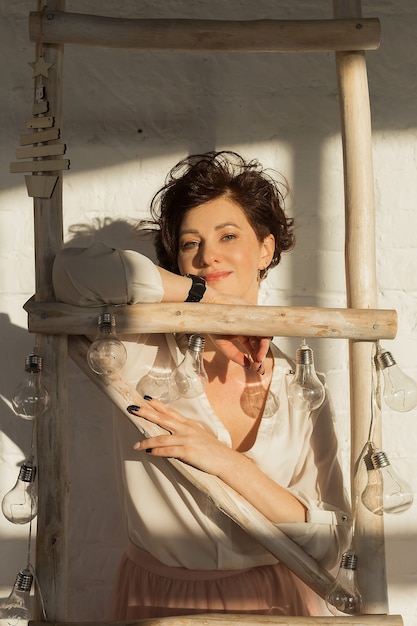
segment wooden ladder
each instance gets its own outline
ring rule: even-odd
[[[29,25],[30,35],[45,63],[52,64],[44,81],[49,111],[57,128],[62,123],[62,67],[65,44],[131,48],[200,50],[203,32],[206,50],[263,51],[335,51],[339,90],[344,161],[345,192],[347,309],[298,309],[279,307],[245,307],[215,306],[223,322],[210,315],[210,305],[192,304],[137,305],[117,308],[118,326],[121,332],[161,332],[190,331],[251,334],[251,328],[262,326],[267,334],[275,336],[338,337],[349,341],[351,404],[351,454],[352,502],[361,489],[354,468],[361,455],[371,417],[372,351],[375,340],[395,337],[396,331],[396,313],[377,309],[375,246],[375,219],[369,95],[364,51],[379,48],[380,27],[378,19],[362,19],[360,0],[334,0],[334,20],[259,20],[255,22],[187,20],[138,20],[65,13],[65,0],[48,0],[47,5],[38,0],[37,11],[30,14]],[[47,618],[55,623],[64,622],[67,614],[67,515],[69,486],[68,461],[66,365],[68,353],[80,366],[122,410],[135,399],[136,391],[127,387],[122,379],[114,377],[111,385],[105,385],[86,367],[85,356],[88,344],[82,336],[94,333],[97,316],[104,308],[82,309],[55,302],[52,285],[52,262],[63,243],[62,182],[62,160],[57,160],[49,193],[37,185],[33,192],[36,263],[36,290],[34,298],[26,304],[29,331],[39,335],[40,351],[44,359],[44,381],[51,395],[51,407],[37,424],[39,495],[36,570]],[[363,598],[363,615],[354,617],[304,618],[217,615],[141,620],[142,624],[174,624],[201,623],[214,624],[309,623],[402,624],[401,616],[388,616],[383,518],[372,514],[359,503],[355,507],[355,547],[360,557],[359,582]],[[322,596],[333,579],[284,534],[279,538],[267,520],[241,499],[238,508],[225,485],[174,460],[174,466],[214,500],[218,506],[260,540],[293,571]],[[377,419],[374,435],[375,445],[380,444],[381,426]],[[240,511],[243,505],[247,514],[243,520]]]

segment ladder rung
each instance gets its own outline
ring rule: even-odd
[[[50,11],[45,12],[34,12],[30,14],[29,31],[31,41],[56,44],[79,44],[83,45],[150,50],[163,49],[180,50],[255,51],[282,52],[371,50],[379,48],[380,38],[380,21],[376,18],[368,18],[316,20],[278,20],[234,21],[174,19],[132,19],[83,14]]]

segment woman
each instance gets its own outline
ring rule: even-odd
[[[321,613],[316,596],[285,567],[219,510],[206,497],[175,472],[165,458],[174,457],[222,479],[326,567],[336,566],[348,536],[348,507],[337,456],[337,444],[328,400],[312,414],[291,408],[286,390],[291,378],[291,361],[266,337],[205,337],[204,363],[209,378],[204,391],[194,398],[179,397],[163,402],[146,388],[154,376],[165,382],[186,351],[187,336],[151,335],[127,339],[128,360],[123,375],[145,395],[143,405],[126,407],[128,411],[165,428],[168,434],[137,441],[139,431],[121,414],[115,416],[129,543],[120,566],[114,596],[112,620],[124,620],[208,611],[309,615]],[[190,156],[171,170],[165,186],[155,195],[151,209],[159,267],[137,252],[112,249],[98,243],[88,249],[65,249],[57,258],[53,269],[57,300],[84,306],[158,301],[257,304],[259,281],[280,261],[281,253],[293,248],[293,221],[286,217],[280,185],[255,161],[247,163],[236,153],[221,152]]]

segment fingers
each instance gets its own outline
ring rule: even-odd
[[[133,448],[138,451],[145,451],[146,453],[169,457],[174,456],[172,432],[175,425],[175,418],[168,414],[174,412],[157,400],[152,399],[150,396],[143,396],[147,403],[142,406],[134,405],[127,406],[127,411],[157,425],[166,430],[168,434],[153,436],[145,439],[134,444]]]
[[[247,349],[249,365],[245,368],[261,375],[265,374],[264,361],[268,353],[271,339],[270,337],[242,337],[241,339],[242,345]]]
[[[249,371],[262,374],[263,370],[263,363],[268,353],[271,337],[239,336],[238,335],[222,336],[217,335],[212,337],[213,341],[226,357]]]
[[[140,452],[145,452],[153,456],[168,458],[176,458],[182,460],[186,449],[185,444],[193,430],[189,421],[178,414],[178,418],[169,414],[170,409],[157,400],[152,400],[152,406],[134,407],[128,407],[129,412],[137,415],[153,423],[157,424],[164,429],[168,434],[153,436],[147,438],[134,444],[133,449]],[[157,407],[162,410],[153,410]]]
[[[259,363],[263,362],[266,357],[269,350],[270,344],[272,337],[251,337],[250,341],[252,352],[251,356],[255,362]]]
[[[132,414],[143,418],[157,425],[166,430],[167,430],[171,435],[177,423],[184,422],[186,418],[182,416],[173,409],[167,406],[158,400],[154,399],[149,396],[143,396],[147,403],[141,406],[131,405],[127,407],[127,411]]]
[[[172,435],[162,435],[155,437],[151,437],[135,443],[133,446],[134,449],[138,451],[144,451],[147,453],[154,453],[158,454],[157,450],[158,451],[164,451],[164,456],[174,456],[173,451],[174,446],[175,448],[175,442],[173,439]]]

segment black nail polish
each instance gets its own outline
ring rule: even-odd
[[[147,454],[152,453],[152,448],[147,448],[146,451]]]
[[[147,401],[151,401],[153,399],[152,397],[148,395],[144,395],[144,399]]]
[[[127,411],[130,413],[136,412],[140,410],[140,407],[136,405],[130,405],[127,407]]]

